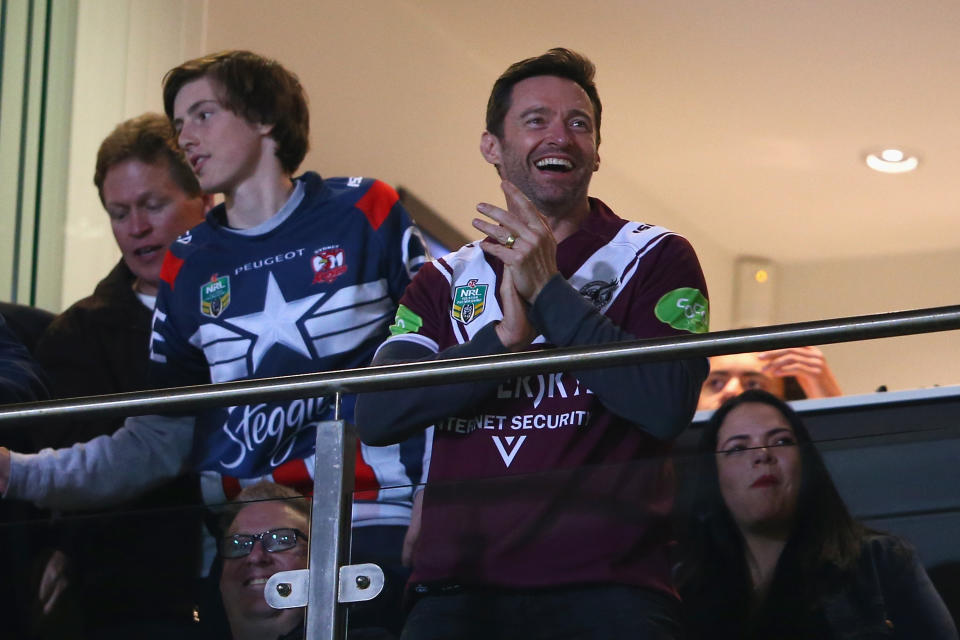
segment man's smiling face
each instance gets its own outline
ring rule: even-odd
[[[502,139],[489,132],[484,132],[481,149],[487,161],[498,166],[502,178],[515,184],[545,216],[585,204],[592,173],[599,168],[593,105],[584,90],[574,81],[555,76],[536,76],[519,81],[512,89],[510,107],[504,118]]]
[[[240,558],[224,559],[220,585],[225,608],[231,621],[281,616],[282,611],[269,607],[264,596],[264,589],[267,579],[276,572],[307,568],[307,541],[298,541],[295,548],[271,553],[265,551],[259,540],[254,544],[249,554]],[[264,501],[250,503],[241,510],[228,530],[228,535],[239,534],[256,534],[279,528],[293,528],[306,532],[309,527],[307,518],[282,501]]]

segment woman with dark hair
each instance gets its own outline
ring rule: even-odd
[[[684,558],[677,572],[691,638],[822,639],[900,638],[957,639],[956,627],[911,547],[898,538],[871,531],[851,518],[800,418],[787,404],[767,392],[752,389],[728,401],[716,411],[702,433],[699,464],[691,516],[685,531]]]

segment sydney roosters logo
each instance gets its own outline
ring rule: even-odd
[[[330,283],[347,271],[347,266],[345,263],[345,253],[343,249],[337,246],[318,249],[311,258],[311,265],[315,274],[313,283]]]

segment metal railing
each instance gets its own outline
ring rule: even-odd
[[[11,405],[0,409],[0,428],[69,414],[86,419],[111,418],[169,412],[189,412],[241,403],[254,396],[260,401],[288,400],[305,397],[405,388],[498,378],[502,376],[585,369],[799,346],[827,344],[960,329],[960,309],[959,305],[902,312],[878,314],[667,338],[642,340],[505,355],[473,357],[412,364],[392,365],[272,378],[45,402]]]
[[[576,370],[789,347],[835,343],[960,329],[960,305],[903,312],[871,315],[678,337],[496,356],[487,356],[350,370],[57,401],[16,405],[0,408],[0,428],[12,428],[69,414],[87,419],[170,412],[187,412],[245,402],[254,397],[260,402],[265,401],[454,383],[524,374]],[[322,423],[317,430],[316,451],[325,453],[316,468],[310,541],[310,566],[308,578],[301,583],[307,591],[306,637],[311,640],[340,638],[343,632],[343,591],[341,572],[348,558],[350,506],[353,487],[354,429],[337,421]]]

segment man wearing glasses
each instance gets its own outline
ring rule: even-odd
[[[264,599],[264,587],[269,577],[277,572],[304,569],[308,566],[307,532],[309,527],[309,500],[290,488],[268,482],[261,482],[245,489],[237,497],[235,514],[226,528],[226,535],[219,540],[218,548],[223,565],[220,581],[220,589],[233,640],[256,640],[303,637],[304,608],[272,609]]]

